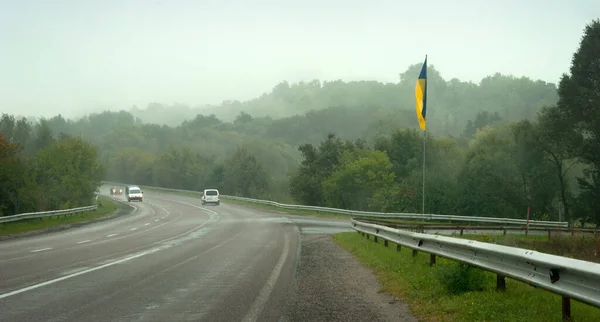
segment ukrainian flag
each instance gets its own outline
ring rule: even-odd
[[[415,90],[416,102],[416,112],[420,128],[424,131],[426,130],[426,114],[427,92],[427,55],[425,59],[416,84]]]

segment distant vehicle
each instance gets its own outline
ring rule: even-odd
[[[121,195],[123,194],[123,190],[122,188],[118,188],[118,189],[113,187],[110,191],[110,195]]]
[[[218,206],[220,204],[219,195],[219,191],[216,189],[205,189],[201,200],[202,205],[205,205],[210,203],[214,204]]]
[[[125,190],[125,195],[127,199],[128,202],[131,202],[133,200],[137,200],[141,202],[143,201],[143,191],[137,186],[127,186]]]

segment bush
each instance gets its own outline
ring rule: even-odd
[[[439,279],[446,292],[452,295],[475,291],[481,291],[485,282],[485,274],[482,270],[467,264],[455,262],[452,262],[447,264],[439,265],[437,270]]]

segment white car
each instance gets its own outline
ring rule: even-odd
[[[143,201],[143,191],[137,186],[127,186],[126,189],[125,193],[127,201],[130,202],[133,200],[137,200],[141,202]]]
[[[219,191],[216,189],[205,189],[201,200],[202,205],[205,205],[210,203],[218,206],[220,203],[219,195]]]

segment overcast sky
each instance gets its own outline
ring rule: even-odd
[[[495,71],[557,83],[561,74],[568,71],[573,52],[577,49],[585,24],[600,16],[600,0],[482,0],[424,1],[388,0],[359,1],[317,0],[287,1],[283,0],[191,1],[156,0],[143,1],[113,0],[92,1],[0,0],[0,112],[32,116],[72,115],[99,109],[129,108],[135,104],[143,108],[150,102],[190,104],[215,104],[225,100],[245,100],[269,91],[280,81],[323,80],[376,80],[386,82],[398,82],[398,75],[411,64],[422,62],[425,54],[446,79],[455,78],[477,82]]]

